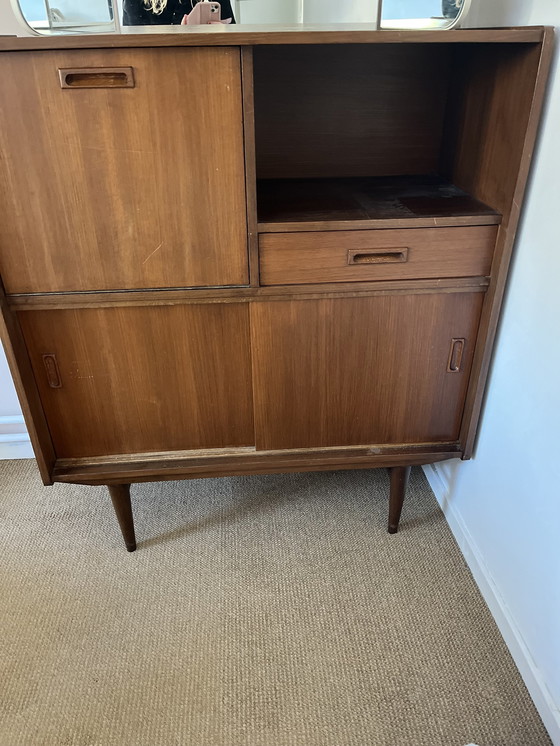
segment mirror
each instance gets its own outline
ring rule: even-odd
[[[88,0],[87,4],[80,0],[19,0],[20,10],[27,24],[36,32],[45,34],[110,33],[118,30],[118,24],[114,10],[113,0]]]
[[[450,28],[458,24],[459,20],[466,12],[471,0],[384,0],[382,5],[381,22],[381,28],[425,29]]]
[[[381,26],[385,28],[409,28],[413,29],[440,28],[449,28],[456,25],[467,9],[471,0],[382,0],[343,0],[238,0],[236,17],[240,23],[260,24],[265,23],[291,24],[296,23],[376,23],[378,19],[378,9],[381,4]]]
[[[449,28],[455,26],[466,13],[472,0],[307,0],[306,0],[228,0],[237,24],[296,24],[365,23],[376,24],[381,10],[381,27],[410,29]],[[32,29],[40,33],[108,33],[120,30],[122,18],[123,2],[145,9],[144,0],[90,0],[86,3],[81,0],[19,0],[22,15]],[[177,5],[181,10],[185,4],[188,13],[194,0],[162,0],[169,10]],[[164,13],[154,15],[154,25],[162,22]]]

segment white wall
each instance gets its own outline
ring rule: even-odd
[[[556,221],[560,202],[560,62],[556,54],[547,105],[515,253],[474,461],[444,464],[426,472],[446,508],[450,522],[492,610],[556,745],[560,743],[560,496],[556,442],[560,421],[560,346],[557,341],[560,322],[560,243]],[[479,0],[471,21],[477,25],[560,25],[560,2],[549,0],[494,0],[490,3]]]
[[[0,345],[0,458],[12,458],[31,457],[32,455],[21,412],[3,351]],[[17,20],[9,0],[0,0],[0,34],[17,35],[24,33],[23,27]]]
[[[303,0],[239,0],[237,7],[237,12],[236,19],[238,23],[249,24],[259,24],[263,23],[280,24],[291,24],[301,22],[301,17]]]
[[[15,458],[28,458],[33,456],[23,418],[3,351],[0,347],[0,459]]]
[[[49,6],[60,10],[64,17],[72,21],[77,21],[87,23],[110,22],[109,4],[107,0],[88,0],[87,4],[80,0],[48,0]]]
[[[31,34],[30,30],[22,19],[20,14],[15,10],[20,8],[16,0],[0,0],[0,35],[14,35],[18,36]]]
[[[344,0],[344,3],[339,0],[304,0],[303,7],[303,22],[316,24],[325,23],[355,23],[368,22],[373,23],[377,21],[378,15],[378,4],[377,0]]]
[[[237,18],[240,23],[250,23],[293,24],[302,22],[313,24],[345,22],[346,23],[369,22],[376,22],[377,16],[378,0],[322,0],[239,0]],[[431,0],[437,3],[439,0]]]

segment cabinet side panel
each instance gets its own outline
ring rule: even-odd
[[[517,189],[520,173],[526,180],[527,170],[524,160],[526,155],[526,136],[541,62],[542,44],[509,45],[470,45],[456,51],[455,64],[458,68],[455,100],[457,108],[454,118],[456,127],[451,172],[453,182],[504,215],[502,223],[507,228],[511,217],[516,219],[519,205],[514,205],[514,195]]]
[[[246,304],[110,308],[24,312],[19,315],[58,458],[67,458],[252,445],[254,441],[251,382],[248,311]]]
[[[469,458],[472,454],[502,301],[542,109],[552,54],[554,30],[546,28],[542,44],[516,45],[482,48],[472,53],[471,63],[466,68],[469,81],[464,98],[459,144],[452,177],[458,185],[468,190],[476,197],[502,212],[505,219],[499,229],[489,288],[483,307],[479,336],[473,363],[473,371],[467,395],[461,437],[465,458]]]
[[[254,106],[253,52],[253,47],[242,47],[241,53],[242,90],[243,94],[243,122],[245,157],[247,212],[248,247],[249,259],[249,273],[251,286],[259,286],[259,280],[257,205],[256,178]]]
[[[454,441],[458,436],[482,301],[483,293],[437,293],[428,295],[398,295],[253,304],[251,317],[255,392],[255,417],[257,449],[293,448],[383,443],[387,444]],[[455,339],[456,355],[463,355],[450,363]]]
[[[52,484],[51,476],[56,457],[51,437],[43,409],[20,326],[16,314],[9,309],[0,282],[0,336],[5,352],[27,428],[33,447],[40,473],[44,484]]]
[[[234,48],[101,50],[6,53],[0,56],[0,218],[0,265],[7,293],[229,285],[248,284],[247,236],[241,90],[240,51]],[[71,78],[80,81],[90,75],[106,86],[61,88],[59,69],[88,70]],[[111,87],[112,77],[103,78],[104,69],[131,69],[133,87]]]

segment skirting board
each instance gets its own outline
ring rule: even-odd
[[[12,434],[0,434],[0,460],[5,460],[34,458],[34,454],[32,448],[28,435],[25,433],[14,433]]]
[[[32,448],[22,415],[0,415],[0,460],[13,459],[33,458],[34,456]]]
[[[554,745],[560,746],[560,710],[554,702],[538,668],[517,626],[515,621],[485,563],[481,552],[467,528],[461,516],[449,502],[449,486],[445,475],[438,464],[431,464],[423,467],[425,474],[478,587],[497,625]]]

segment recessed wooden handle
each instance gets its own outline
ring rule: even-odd
[[[51,353],[52,354],[43,354],[42,357],[46,372],[48,384],[52,388],[62,388],[62,383],[58,366],[55,355]]]
[[[133,71],[133,67],[116,67],[112,68],[101,67],[97,68],[59,68],[58,70],[61,88],[66,89],[93,88],[133,88],[135,85]]]
[[[465,343],[465,339],[461,338],[454,338],[451,342],[450,354],[449,355],[447,371],[453,373],[460,372]]]
[[[408,248],[392,248],[388,249],[348,250],[348,265],[365,264],[398,263],[408,261]]]

